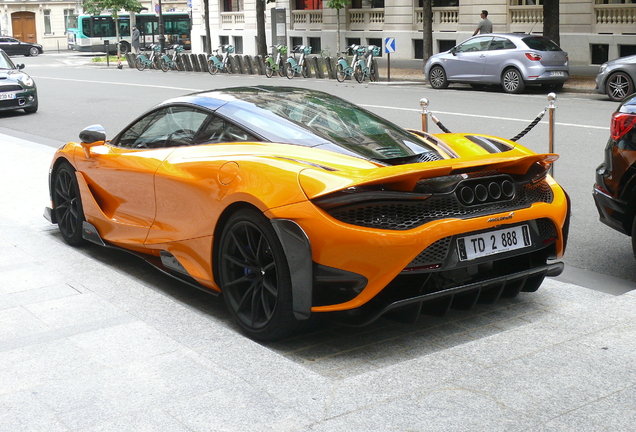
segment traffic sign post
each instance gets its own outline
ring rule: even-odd
[[[395,44],[395,38],[392,38],[388,37],[386,38],[385,39],[385,52],[387,55],[387,79],[389,83],[390,81],[390,55],[391,53],[396,51]]]

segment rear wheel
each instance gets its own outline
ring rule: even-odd
[[[432,88],[437,89],[442,89],[447,88],[449,84],[447,78],[445,71],[441,66],[435,66],[430,69],[429,75],[429,81]]]
[[[253,209],[242,209],[230,216],[223,230],[217,249],[215,266],[218,282],[228,309],[244,332],[252,338],[265,341],[279,339],[290,335],[298,329],[300,323],[295,318],[292,305],[291,277],[284,251],[270,222],[262,213]]]
[[[344,81],[346,78],[346,73],[344,68],[342,64],[338,64],[337,67],[336,77],[339,83],[340,82],[344,82]]]
[[[208,64],[208,72],[213,75],[215,75],[217,74],[219,70],[217,64],[213,61],[209,61]]]
[[[501,82],[504,90],[506,93],[510,93],[517,94],[522,92],[525,88],[525,84],[522,75],[517,69],[511,68],[504,71]]]
[[[288,79],[293,79],[295,75],[295,69],[291,64],[287,64],[286,71],[286,75]]]
[[[52,199],[54,207],[55,216],[58,224],[58,228],[64,241],[70,245],[76,246],[85,243],[85,241],[82,236],[82,226],[84,221],[84,217],[79,188],[74,168],[69,163],[65,162],[59,166],[55,172],[52,183]]]
[[[633,80],[624,72],[617,72],[610,75],[606,83],[606,93],[612,101],[620,102],[627,96],[635,92]]]
[[[139,71],[143,71],[146,67],[145,61],[141,57],[137,57],[135,61],[135,66]]]

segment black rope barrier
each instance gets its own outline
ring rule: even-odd
[[[509,140],[515,142],[524,136],[535,126],[539,123],[545,114],[547,110],[547,108],[545,108],[525,129],[513,138]]]
[[[447,133],[451,133],[450,130],[447,129],[433,114],[430,114],[430,115],[432,119],[435,123],[443,132]]]

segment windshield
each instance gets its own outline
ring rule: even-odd
[[[522,39],[525,44],[530,48],[540,51],[561,51],[560,47],[551,40],[547,38],[543,37],[527,37]]]
[[[4,51],[0,51],[0,69],[14,69],[16,68],[12,61],[11,60],[6,54]]]
[[[253,88],[244,93],[234,94],[240,99],[284,118],[303,130],[308,130],[327,141],[334,143],[350,151],[369,158],[383,160],[407,157],[433,151],[407,131],[373,114],[344,100],[325,93],[316,91],[268,87],[255,92]],[[287,127],[279,126],[272,128],[270,123],[268,138],[280,142],[290,142],[290,138],[294,138]],[[303,145],[318,145],[315,139],[306,139],[305,134],[295,134],[304,142],[293,142]]]

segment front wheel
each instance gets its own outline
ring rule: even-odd
[[[39,51],[37,47],[31,47],[29,50],[29,56],[37,56],[39,55]]]
[[[295,67],[290,64],[287,64],[286,71],[286,75],[288,79],[293,79],[295,75],[296,71],[295,72]]]
[[[292,305],[292,295],[290,271],[283,248],[268,218],[258,211],[251,209],[242,209],[230,216],[224,228],[217,246],[215,266],[217,278],[225,303],[239,326],[250,337],[257,340],[268,341],[287,337],[298,329],[300,323],[295,318]]]
[[[435,66],[430,69],[429,75],[429,82],[432,88],[437,89],[442,89],[447,88],[449,84],[447,78],[445,71],[441,66]]]
[[[305,78],[309,78],[310,73],[309,72],[309,67],[306,61],[303,61],[301,68],[301,73],[304,79]]]
[[[85,241],[82,236],[82,227],[84,220],[83,210],[79,188],[75,171],[73,167],[67,162],[63,162],[56,170],[52,182],[52,199],[58,227],[64,241],[69,245],[76,246],[83,244]]]
[[[219,69],[217,64],[213,61],[208,61],[208,72],[213,75],[215,75],[218,73]]]
[[[344,82],[346,78],[346,73],[344,68],[342,64],[338,64],[337,67],[336,77],[339,83],[340,82]]]
[[[370,80],[371,82],[375,82],[379,81],[379,74],[378,70],[377,63],[376,61],[372,61],[370,65]]]
[[[160,67],[163,72],[167,72],[170,68],[168,61],[166,59],[162,58],[160,61]]]
[[[143,71],[146,67],[146,63],[142,57],[140,56],[141,57],[137,57],[135,61],[135,66],[139,71]]]
[[[622,72],[616,72],[609,77],[606,83],[606,92],[609,98],[613,101],[620,102],[627,96],[635,92],[634,85],[630,77],[626,73]]]
[[[360,64],[356,64],[354,68],[354,73],[353,73],[355,78],[358,83],[362,83],[364,80],[364,73]]]
[[[515,94],[521,93],[525,88],[525,84],[523,78],[521,74],[518,70],[514,69],[507,69],[504,73],[502,77],[502,85],[505,92]]]

